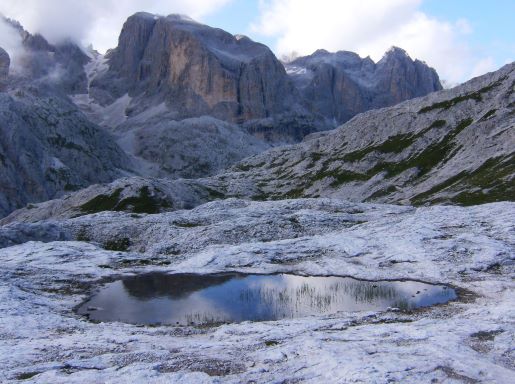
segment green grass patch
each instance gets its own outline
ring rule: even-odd
[[[474,100],[478,102],[482,101],[482,94],[488,92],[494,88],[501,84],[504,78],[502,78],[488,86],[484,87],[477,91],[455,97],[455,98],[436,103],[429,106],[424,107],[419,110],[419,114],[425,113],[434,110],[441,109],[446,110],[458,104],[467,100]]]
[[[484,115],[482,117],[480,120],[480,121],[484,121],[494,116],[497,110],[498,109],[493,109],[489,111]]]
[[[458,204],[467,206],[499,201],[514,201],[515,197],[515,155],[493,158],[486,161],[479,168],[472,172],[465,178],[460,183],[459,187],[466,190],[451,198],[451,201]]]
[[[148,186],[143,186],[139,192],[139,196],[135,196],[126,198],[122,200],[116,205],[115,210],[118,211],[130,211],[136,213],[150,213],[148,214],[158,213],[163,205],[170,206],[163,201],[160,201],[150,194]]]
[[[102,194],[97,196],[84,204],[80,207],[81,211],[89,214],[104,211],[109,211],[114,209],[118,203],[120,195],[123,189],[118,187],[112,194],[108,195]]]
[[[430,189],[415,196],[411,200],[412,204],[416,205],[420,205],[430,200],[431,196],[444,190],[448,188],[457,183],[468,175],[470,173],[463,171],[441,183],[436,185]]]
[[[16,380],[27,380],[32,378],[37,375],[41,373],[42,372],[38,372],[34,371],[35,372],[26,372],[18,374],[15,376]]]
[[[82,212],[90,214],[105,211],[127,211],[137,213],[146,213],[151,214],[159,212],[161,208],[169,208],[170,204],[165,200],[160,199],[152,195],[151,196],[148,185],[140,188],[138,196],[132,196],[120,200],[120,196],[123,189],[121,188],[117,189],[110,195],[101,195],[97,196],[80,207]]]
[[[175,221],[174,223],[173,221],[173,225],[184,228],[192,228],[202,226],[204,225],[200,223],[191,222],[179,221]]]
[[[444,162],[448,159],[455,148],[454,138],[468,126],[472,123],[473,120],[469,118],[462,121],[457,125],[455,129],[450,132],[440,141],[432,144],[418,154],[403,161],[394,163],[390,162],[379,163],[366,173],[371,177],[379,172],[387,172],[387,177],[392,177],[412,168],[418,168],[418,177],[423,176],[436,166]]]
[[[392,185],[382,189],[381,189],[375,192],[366,199],[366,201],[369,201],[378,198],[386,196],[397,191],[397,187]]]

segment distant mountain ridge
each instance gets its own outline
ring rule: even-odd
[[[209,115],[222,120],[242,124],[251,133],[266,140],[276,142],[300,141],[307,134],[331,128],[368,109],[385,107],[410,98],[426,95],[441,88],[437,73],[419,60],[412,61],[403,50],[396,48],[386,54],[384,59],[376,64],[370,59],[361,59],[357,54],[340,52],[333,54],[321,50],[310,56],[300,58],[285,66],[277,59],[269,48],[242,35],[234,36],[220,29],[209,27],[179,15],[159,16],[141,12],[128,18],[120,34],[118,46],[106,54],[105,69],[90,80],[89,95],[96,103],[105,106],[116,102],[127,94],[131,99],[125,113],[130,117],[164,102],[174,120]],[[292,68],[303,68],[304,74],[293,73]]]
[[[287,72],[305,99],[309,109],[339,123],[346,122],[357,114],[368,110],[390,106],[409,99],[422,96],[442,89],[438,75],[435,70],[418,60],[412,60],[402,48],[393,47],[385,53],[381,60],[375,63],[368,57],[363,59],[355,53],[344,51],[333,53],[323,50],[319,50],[309,56],[300,57],[285,65]]]

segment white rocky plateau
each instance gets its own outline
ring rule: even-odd
[[[469,207],[443,206],[419,207],[356,203],[321,198],[258,202],[230,199],[207,203],[194,209],[149,215],[118,212],[104,212],[66,220],[7,224],[0,229],[0,240],[5,247],[10,239],[23,239],[23,244],[0,248],[1,275],[0,292],[0,380],[42,383],[144,382],[217,383],[307,382],[318,383],[382,383],[386,382],[423,383],[508,383],[513,381],[515,300],[514,291],[515,203],[505,202]],[[372,280],[407,279],[446,284],[456,288],[460,299],[443,305],[407,312],[399,311],[342,313],[268,322],[243,322],[210,327],[139,326],[120,323],[93,323],[75,313],[74,308],[103,283],[115,277],[132,275],[152,271],[209,273],[227,271],[258,273],[289,272],[306,275],[340,275]],[[127,252],[105,250],[108,244],[128,236]],[[77,236],[89,242],[73,241]]]

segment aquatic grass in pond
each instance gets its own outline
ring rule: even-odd
[[[110,283],[101,288],[94,296],[79,307],[78,314],[87,315],[92,321],[118,321],[135,324],[157,325],[161,324],[184,325],[204,325],[230,322],[279,320],[286,318],[295,318],[316,315],[327,315],[345,311],[355,311],[384,310],[390,307],[394,307],[406,310],[447,302],[456,298],[455,290],[446,287],[411,281],[362,281],[346,277],[328,276],[299,276],[290,274],[256,275],[229,273],[208,275],[151,273],[127,278]]]

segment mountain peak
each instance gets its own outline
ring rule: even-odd
[[[396,46],[392,46],[387,50],[383,56],[383,58],[398,57],[408,58],[411,59],[409,55],[405,50],[401,48]]]
[[[199,24],[198,22],[186,15],[182,14],[171,14],[166,17],[166,18],[171,21],[175,21],[192,23]]]

